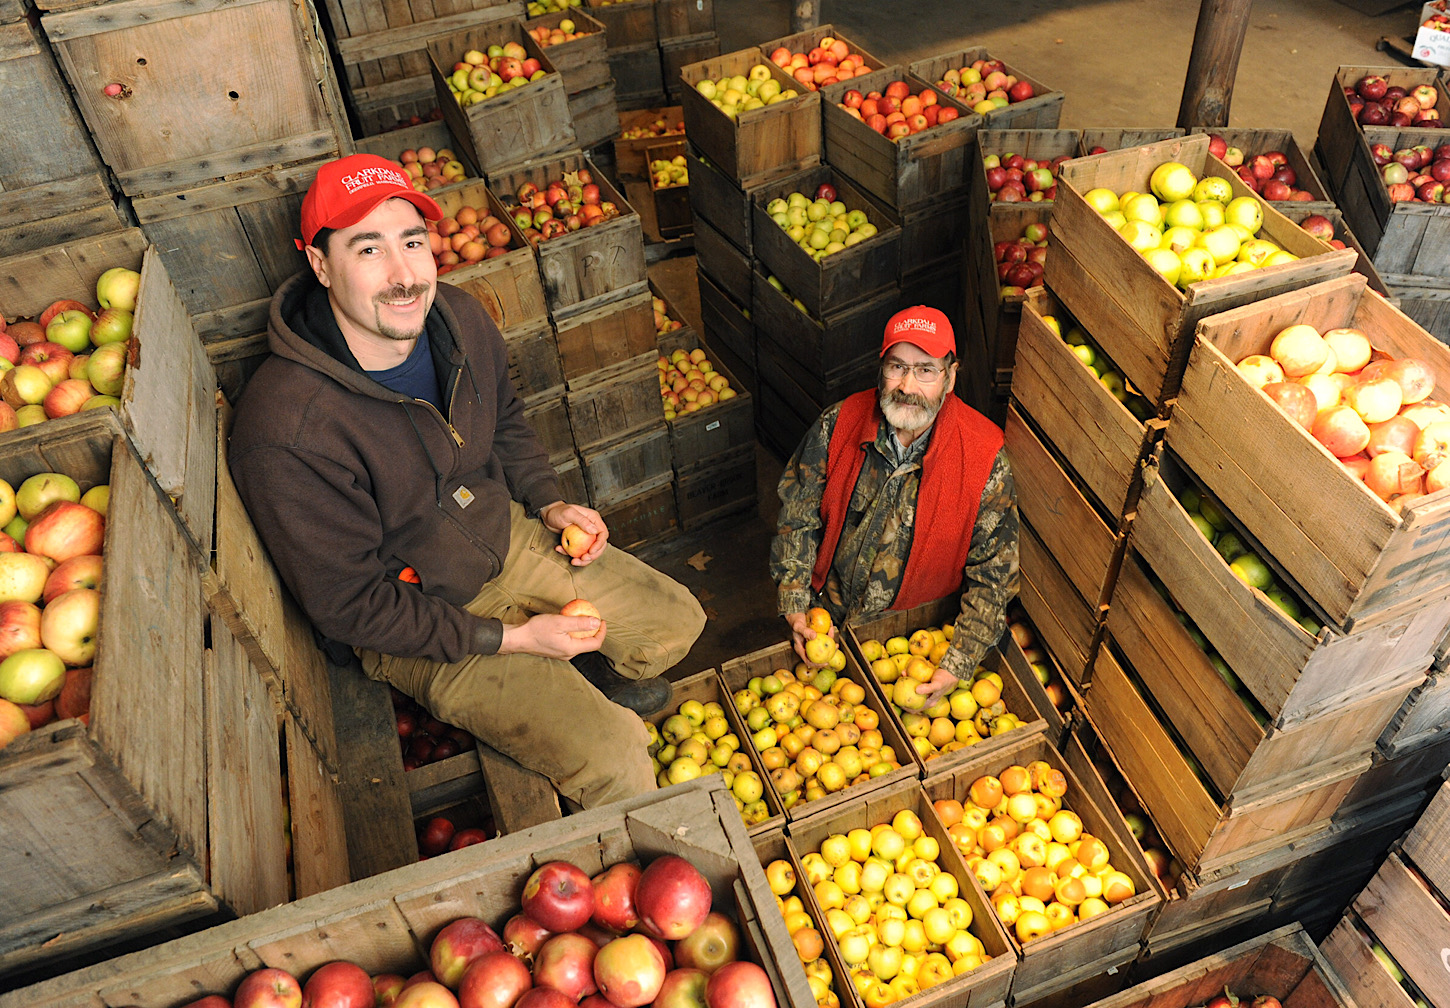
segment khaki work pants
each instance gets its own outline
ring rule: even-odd
[[[644,724],[635,713],[608,700],[567,661],[526,654],[474,655],[453,664],[359,651],[365,671],[371,678],[386,681],[424,705],[437,719],[464,728],[491,747],[549,778],[560,793],[588,809],[655,789]],[[572,567],[569,558],[555,551],[559,536],[512,502],[510,552],[499,577],[487,583],[465,608],[476,615],[520,624],[533,614],[557,611],[574,597],[588,599],[599,609],[607,628],[602,650],[622,676],[639,679],[657,677],[683,659],[704,627],[704,613],[688,589],[621,550],[610,548],[586,567]]]

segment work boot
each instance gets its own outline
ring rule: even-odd
[[[667,706],[672,696],[672,686],[664,678],[630,679],[617,673],[608,657],[597,651],[578,654],[570,660],[583,676],[612,702],[629,709],[644,717],[657,713]]]

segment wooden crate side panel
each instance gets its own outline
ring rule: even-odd
[[[655,45],[659,37],[657,26],[654,0],[624,0],[603,5],[591,1],[587,6],[592,15],[604,25],[610,50],[628,46]]]
[[[659,477],[656,484],[601,510],[610,530],[611,541],[623,549],[629,550],[667,539],[679,532],[679,521],[672,477]]]
[[[339,780],[327,767],[298,724],[289,715],[285,728],[287,780],[291,830],[291,847],[295,896],[299,899],[344,885],[351,881],[347,860],[346,825]]]
[[[1450,733],[1450,674],[1433,673],[1408,696],[1387,727],[1378,744],[1381,750],[1393,754],[1406,752],[1414,748],[1434,743]]]
[[[749,254],[733,244],[705,218],[696,215],[695,220],[695,246],[698,268],[737,304],[750,307],[752,299],[752,262]]]
[[[636,495],[640,486],[672,474],[668,433],[661,416],[658,428],[633,435],[616,443],[603,446],[581,454],[581,462],[592,501],[597,508],[618,503],[621,499]]]
[[[1359,933],[1351,919],[1346,916],[1320,945],[1321,954],[1342,980],[1359,1005],[1375,1005],[1384,1008],[1413,1008],[1414,1002],[1399,983],[1392,978],[1366,941]]]
[[[702,159],[691,145],[685,150],[690,181],[689,193],[691,207],[696,221],[698,246],[698,224],[702,218],[738,249],[748,254],[751,248],[752,221],[750,196],[711,164]]]
[[[622,374],[603,383],[569,390],[566,399],[575,442],[581,452],[623,435],[664,420],[658,389],[658,372],[655,353],[649,353]]]
[[[52,56],[50,48],[39,28],[24,20],[0,26],[0,90],[14,106],[25,113],[7,118],[5,147],[0,156],[0,191],[9,192],[104,171],[103,165]]]
[[[534,429],[548,452],[551,460],[563,457],[572,457],[575,450],[574,440],[564,396],[561,391],[551,397],[546,395],[539,401],[526,406],[525,418]]]
[[[1440,786],[1430,803],[1406,837],[1402,845],[1402,852],[1441,894],[1450,892],[1450,852],[1445,849],[1443,829],[1450,818],[1450,783]]]
[[[287,902],[290,897],[287,873],[286,799],[282,773],[282,739],[266,681],[224,623],[213,618],[206,677],[208,822],[210,838],[210,879],[213,892],[240,916]]]
[[[657,32],[661,42],[704,33],[713,33],[716,29],[716,24],[713,0],[655,0],[655,15]]]
[[[0,194],[0,220],[13,222],[6,226],[0,226],[0,246],[14,253],[36,251],[127,228],[134,223],[113,200],[100,175],[64,179],[60,183]],[[38,208],[39,216],[21,207]],[[94,197],[88,205],[80,201]],[[67,205],[76,206],[73,210],[65,209]]]
[[[1098,629],[1098,611],[1085,603],[1057,562],[1034,530],[1024,522],[1019,544],[1021,582],[1019,588],[1019,600],[1063,672],[1075,685],[1081,685]]]
[[[636,106],[640,104],[659,104],[665,100],[665,84],[659,47],[653,43],[645,43],[641,45],[609,48],[607,60],[610,73],[615,83],[617,99],[620,103]],[[627,0],[634,4],[640,0]]]
[[[559,388],[565,384],[553,328],[546,322],[541,326],[507,333],[504,337],[508,350],[510,378],[519,397],[525,399]]]
[[[565,381],[573,381],[588,373],[619,365],[655,348],[656,338],[649,290],[645,290],[599,308],[556,320],[558,351]]]
[[[691,531],[719,518],[754,507],[758,503],[755,483],[755,449],[753,443],[730,449],[713,458],[701,461],[689,472],[677,475],[676,489],[681,522],[686,531]]]
[[[615,136],[618,129],[618,117],[615,87],[611,79],[602,84],[583,92],[571,95],[568,104],[578,144],[581,149],[590,150],[601,146]]]
[[[693,36],[661,41],[660,52],[664,88],[671,102],[678,102],[686,86],[681,77],[681,69],[685,66],[720,56],[721,43],[718,36],[711,30]]]
[[[1356,912],[1403,970],[1433,1004],[1450,1002],[1450,977],[1442,958],[1442,950],[1450,946],[1450,917],[1421,879],[1397,855],[1391,855],[1353,904]]]
[[[1170,128],[1155,127],[1151,128],[1086,128],[1082,130],[1078,152],[1082,156],[1090,156],[1096,147],[1105,147],[1105,152],[1154,143],[1183,136],[1185,131],[1178,127]]]

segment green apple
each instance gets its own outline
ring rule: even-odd
[[[1250,235],[1257,234],[1263,222],[1263,212],[1261,203],[1256,197],[1244,196],[1231,200],[1225,208],[1225,216],[1226,222],[1240,225],[1249,231]]]
[[[1163,209],[1151,194],[1137,194],[1123,203],[1123,214],[1128,221],[1138,220],[1143,221],[1160,228],[1163,223]]]
[[[1164,231],[1162,241],[1162,248],[1180,256],[1186,250],[1194,246],[1200,233],[1199,231],[1188,227],[1170,227]]]
[[[1184,288],[1190,284],[1206,279],[1215,265],[1212,255],[1205,249],[1195,246],[1184,251],[1180,256],[1181,267],[1177,282],[1178,288]]]
[[[1175,201],[1169,204],[1164,214],[1164,224],[1168,227],[1185,227],[1202,231],[1204,222],[1202,212],[1194,201],[1185,199]]]
[[[1176,284],[1181,271],[1181,260],[1179,254],[1170,248],[1159,247],[1150,249],[1143,253],[1145,259],[1151,267],[1161,275],[1168,284]]]
[[[1212,201],[1225,207],[1233,197],[1233,189],[1229,180],[1218,176],[1209,175],[1202,178],[1196,185],[1191,198],[1197,202]]]
[[[1140,220],[1130,220],[1118,231],[1136,251],[1143,253],[1161,247],[1162,235],[1158,228],[1147,222]]]
[[[1218,266],[1231,261],[1237,256],[1242,242],[1237,233],[1231,228],[1225,225],[1204,232],[1198,237],[1197,246],[1207,251],[1213,259],[1214,265]]]
[[[1271,571],[1261,559],[1251,554],[1244,554],[1234,559],[1229,565],[1232,572],[1242,581],[1252,587],[1262,589],[1266,588],[1273,583],[1273,576]]]
[[[1192,195],[1198,180],[1191,169],[1179,162],[1168,161],[1155,168],[1150,177],[1149,188],[1158,198],[1166,202],[1187,199]]]
[[[1210,228],[1225,224],[1225,204],[1210,200],[1208,201],[1198,201],[1197,205],[1204,219],[1204,228]]]
[[[1082,198],[1099,214],[1104,214],[1120,208],[1119,196],[1106,188],[1099,187],[1087,191]]]

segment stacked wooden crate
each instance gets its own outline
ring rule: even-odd
[[[1339,973],[1357,1002],[1395,1008],[1412,1008],[1415,1004],[1450,1004],[1450,985],[1444,959],[1450,940],[1450,912],[1446,908],[1450,882],[1450,866],[1443,837],[1450,818],[1450,784],[1443,784],[1426,809],[1319,947],[1324,957]]]
[[[684,85],[680,73],[682,67],[720,56],[720,43],[717,35],[713,0],[655,0],[655,11],[664,86],[668,101],[678,105]]]
[[[574,23],[574,32],[581,37],[545,47],[550,61],[562,76],[578,146],[588,151],[615,136],[617,111],[614,84],[606,58],[607,44],[606,25],[590,16],[582,7],[525,20],[525,29],[556,28],[565,19]]]
[[[279,621],[268,616],[268,565],[226,476],[213,373],[157,249],[133,229],[0,261],[9,282],[0,299],[5,318],[34,317],[59,298],[93,301],[98,275],[115,265],[140,271],[131,360],[118,409],[89,411],[0,435],[0,476],[13,485],[38,472],[62,471],[84,486],[109,484],[100,635],[88,716],[51,722],[11,742],[0,761],[7,780],[5,820],[17,831],[6,862],[11,913],[0,931],[0,972],[12,977],[44,975],[109,945],[156,942],[220,915],[250,913],[335,884],[340,814],[330,766],[285,702]],[[289,836],[288,805],[309,811],[292,817]]]
[[[1319,129],[1316,151],[1333,198],[1404,312],[1442,341],[1450,340],[1450,205],[1413,201],[1392,203],[1371,149],[1382,143],[1392,151],[1422,143],[1434,149],[1450,142],[1450,129],[1362,127],[1355,118],[1344,91],[1369,74],[1383,76],[1390,85],[1408,88],[1429,84],[1438,90],[1437,108],[1443,108],[1450,99],[1435,70],[1341,66],[1334,77]]]
[[[605,25],[608,67],[615,84],[615,101],[620,110],[631,110],[667,104],[661,57],[659,29],[656,19],[656,0],[589,0],[586,6],[589,14]]]
[[[416,116],[426,120],[434,110],[442,108],[434,86],[425,45],[430,38],[499,19],[522,17],[525,5],[519,0],[469,0],[443,7],[424,0],[379,6],[362,0],[325,0],[327,36],[340,64],[338,77],[361,136],[368,136],[403,125]]]

